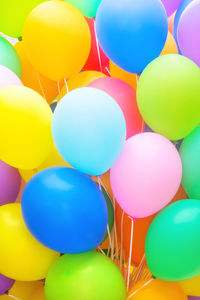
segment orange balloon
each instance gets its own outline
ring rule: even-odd
[[[58,101],[60,101],[67,93],[67,89],[70,91],[78,88],[85,87],[90,83],[95,80],[101,78],[106,77],[106,75],[100,72],[96,71],[84,71],[79,73],[75,76],[74,76],[70,79],[67,82],[67,88],[66,86],[66,85],[64,85],[58,97]]]
[[[173,30],[174,20],[176,12],[172,15],[171,15],[169,19],[168,20],[168,29],[173,35]]]
[[[26,185],[26,183],[22,178],[21,183],[20,190],[18,194],[17,198],[15,202],[17,203],[21,203],[21,199],[24,189]]]
[[[124,81],[130,85],[136,90],[137,86],[137,75],[132,73],[130,73],[122,69],[116,65],[111,61],[110,60],[110,65],[109,63],[110,69],[111,77],[114,77],[120,79]]]
[[[164,47],[160,55],[163,56],[161,55],[172,54],[178,54],[178,50],[176,42],[173,36],[169,31],[168,34],[166,42]]]
[[[151,279],[147,281],[145,280],[144,280],[136,284],[128,293],[128,295],[127,300],[187,300],[187,296],[185,295],[183,291],[177,283],[173,282],[167,282],[156,279]]]
[[[24,85],[34,90],[44,97],[48,103],[49,102],[50,102],[56,98],[59,93],[59,87],[57,82],[52,80],[45,77],[41,74],[32,66],[27,57],[24,50],[24,44],[21,40],[21,42],[16,43],[15,48],[19,56],[21,62],[22,70],[22,77],[21,79]]]

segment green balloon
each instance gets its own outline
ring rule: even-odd
[[[68,254],[64,255],[57,260],[49,270],[45,284],[45,294],[47,300],[122,300],[126,300],[126,289],[123,277],[116,265],[106,256],[95,251],[91,251],[79,254]]]
[[[199,125],[196,129],[185,138],[180,148],[180,154],[182,162],[183,170],[182,183],[183,187],[187,194],[190,198],[199,199],[200,199],[200,127]]]
[[[146,238],[145,251],[148,267],[154,276],[162,280],[169,281],[174,281],[185,280],[196,276],[200,274],[200,201],[198,200],[187,199],[178,201],[168,206],[157,215],[150,226]]]
[[[140,77],[137,90],[137,100],[139,109],[144,120],[150,128],[154,131],[163,135],[169,139],[173,140],[177,140],[181,139],[190,133],[198,124],[200,120],[200,69],[196,64],[184,56],[175,54],[170,54],[168,55],[163,55],[156,59],[147,66]]]
[[[18,55],[15,49],[14,48],[5,38],[1,37],[0,38],[0,65],[2,65],[8,68],[14,72],[20,79],[21,77],[21,63]]]
[[[0,31],[9,36],[17,38],[21,36],[22,36],[22,31],[24,24],[26,18],[31,11],[42,2],[45,2],[45,0],[1,0],[0,3]]]
[[[65,0],[65,2],[67,2],[71,4],[77,8],[83,15],[89,18],[92,18],[96,16],[97,10],[102,0]]]

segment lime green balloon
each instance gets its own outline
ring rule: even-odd
[[[97,10],[102,0],[64,0],[67,2],[71,4],[77,8],[83,15],[89,18],[92,18],[96,16]]]
[[[21,78],[21,63],[18,55],[15,49],[5,38],[1,37],[0,38],[0,65],[1,65],[5,66],[11,70],[20,78]]]
[[[150,128],[159,133],[172,140],[176,140],[181,139],[190,133],[198,124],[200,120],[200,69],[194,62],[183,56],[175,54],[170,54],[168,55],[163,55],[156,59],[147,66],[140,77],[137,92],[137,100],[139,109],[144,120]]]
[[[150,226],[146,238],[145,251],[148,267],[154,276],[162,280],[171,281],[176,281],[188,279],[196,276],[200,274],[200,200],[187,199],[178,201],[168,206],[157,215]]]
[[[126,289],[124,280],[117,266],[106,256],[95,251],[91,251],[86,253],[76,254],[68,254],[64,255],[57,260],[49,270],[45,284],[45,294],[47,300],[98,300],[126,300]]]
[[[182,162],[183,170],[182,183],[183,187],[187,194],[190,198],[200,199],[200,126],[199,126],[189,134],[184,140],[180,148],[180,154]]]
[[[0,3],[0,31],[9,36],[17,38],[18,37],[22,36],[22,31],[24,24],[26,18],[31,11],[42,2],[45,2],[45,0],[1,0]]]

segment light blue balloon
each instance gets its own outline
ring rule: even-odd
[[[103,91],[94,88],[87,87],[74,90],[63,97],[57,106],[53,115],[52,128],[53,139],[58,150],[65,160],[72,166],[81,171],[90,175],[100,175],[109,170],[119,156],[125,141],[126,133],[126,126],[124,116],[120,108],[113,98]]]
[[[178,48],[180,55],[181,53],[180,49],[178,45],[177,32],[178,24],[181,16],[186,7],[194,0],[183,0],[180,5],[177,11],[174,19],[173,30],[173,34],[178,47]]]
[[[135,73],[142,72],[145,67],[154,59],[159,56],[165,44],[168,31],[168,21],[166,12],[161,0],[102,0],[97,12],[96,21],[96,30],[99,42],[106,55],[117,65],[128,72]]]

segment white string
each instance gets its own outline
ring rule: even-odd
[[[20,299],[12,295],[8,294],[9,297],[17,300],[21,300]]]
[[[46,101],[46,97],[42,86],[39,76],[39,75],[36,69],[34,69],[36,74],[37,79],[41,90],[44,98]]]
[[[99,63],[100,69],[101,73],[102,71],[102,66],[100,54],[99,42],[98,41],[96,32],[95,21],[94,22],[94,27],[95,37],[97,50]]]
[[[69,91],[66,79],[65,77],[64,80],[66,87],[67,93],[69,93]]]
[[[122,212],[121,223],[121,244],[120,259],[120,270],[122,270],[122,263],[123,249],[123,227],[124,215],[124,211]]]
[[[142,289],[146,286],[153,280],[155,280],[153,278],[148,281],[141,287],[135,291],[130,295],[128,296],[127,300],[129,299]]]
[[[58,93],[59,95],[61,91],[60,88],[60,84],[61,83],[57,82],[58,89]]]
[[[109,67],[105,67],[105,69],[110,76],[111,76],[111,73],[109,69],[107,68]]]
[[[128,218],[131,218],[131,235],[130,244],[129,255],[128,268],[127,283],[127,290],[129,289],[130,275],[130,271],[132,256],[132,252],[133,240],[133,236],[134,222],[133,218],[130,217]]]
[[[99,247],[98,248],[103,255],[105,256],[105,254],[103,250]]]

